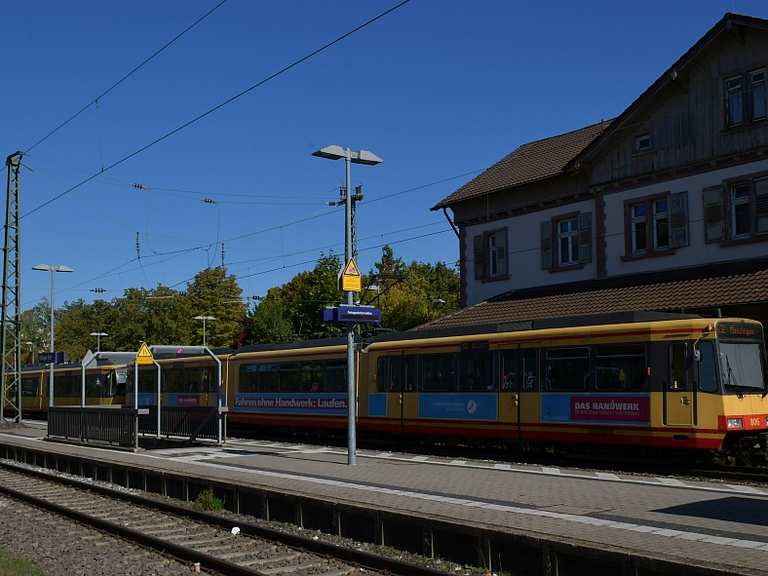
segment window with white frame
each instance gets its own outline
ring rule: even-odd
[[[559,265],[569,265],[578,263],[578,244],[579,238],[578,221],[576,217],[559,220],[557,223],[558,245],[558,261]]]
[[[670,248],[670,224],[669,201],[667,197],[653,201],[653,245],[655,250],[665,250]]]
[[[626,256],[633,258],[671,254],[678,248],[688,246],[687,190],[678,192],[654,195],[625,202],[625,236]]]
[[[639,203],[631,206],[631,246],[633,255],[640,255],[646,253],[648,246],[648,228],[647,215],[648,207],[647,203]]]
[[[767,108],[766,95],[766,68],[750,71],[751,113],[753,121],[766,118]]]
[[[725,87],[726,124],[728,127],[741,125],[744,119],[743,108],[743,80],[741,76],[735,76],[725,80]]]

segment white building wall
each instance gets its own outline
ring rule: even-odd
[[[596,244],[595,240],[596,218],[593,199],[491,222],[466,227],[464,252],[466,261],[465,267],[467,283],[467,304],[471,305],[511,290],[592,279],[596,274]],[[575,211],[592,213],[592,262],[571,270],[551,271],[543,269],[541,264],[540,229],[541,222]],[[488,231],[498,230],[506,227],[508,235],[508,264],[509,276],[508,280],[488,281],[475,280],[473,249],[473,237]]]
[[[768,170],[768,159],[654,184],[617,193],[605,194],[606,236],[606,269],[608,277],[697,266],[714,263],[768,256],[768,241],[727,246],[722,246],[718,243],[705,243],[704,232],[702,192],[704,188],[721,184],[725,180]],[[673,193],[688,191],[688,219],[689,243],[687,247],[677,248],[674,254],[628,261],[621,260],[625,253],[625,224],[624,201],[667,192]]]

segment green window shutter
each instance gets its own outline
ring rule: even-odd
[[[498,271],[499,275],[506,275],[508,272],[508,229],[505,228],[495,233],[496,242],[497,262]]]
[[[482,233],[473,237],[474,249],[473,253],[474,257],[474,276],[475,280],[484,280],[486,277],[486,246],[485,237]]]
[[[684,191],[670,195],[671,246],[675,248],[684,247],[689,245],[688,221],[688,196],[687,191]]]
[[[552,234],[552,224],[550,220],[548,220],[541,223],[540,227],[541,235],[541,261],[542,269],[548,270],[553,267],[553,257]]]
[[[582,212],[578,214],[578,261],[581,263],[588,263],[592,261],[592,212]]]
[[[724,239],[724,222],[725,218],[724,201],[724,187],[720,185],[705,188],[702,193],[704,214],[705,240],[707,243],[720,241]]]

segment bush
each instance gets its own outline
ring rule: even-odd
[[[206,488],[199,493],[194,503],[195,507],[199,510],[204,511],[214,511],[214,512],[223,510],[224,504],[222,500],[216,496],[211,488]]]

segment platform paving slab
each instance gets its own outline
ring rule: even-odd
[[[299,496],[498,531],[535,536],[600,548],[751,574],[768,573],[768,493],[713,483],[694,488],[676,483],[637,484],[622,482],[610,475],[532,474],[509,469],[444,466],[420,459],[408,461],[382,458],[359,458],[357,467],[348,467],[344,455],[337,450],[287,449],[283,444],[215,447],[207,446],[133,453],[42,440],[43,431],[17,433],[13,430],[1,430],[0,439],[2,444],[176,475]]]

